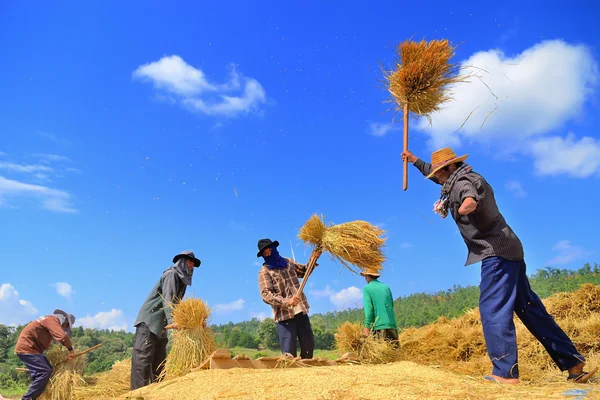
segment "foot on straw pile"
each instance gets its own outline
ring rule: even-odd
[[[485,376],[484,379],[496,382],[500,384],[516,385],[520,383],[520,380],[516,378],[505,378],[494,375],[489,375],[491,376]]]
[[[567,378],[568,381],[572,381],[576,383],[586,383],[595,375],[599,368],[597,367],[592,370],[588,372],[583,371],[584,365],[586,364],[582,363],[578,365],[569,369],[568,372],[569,374]]]

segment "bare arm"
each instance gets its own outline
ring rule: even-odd
[[[474,198],[470,197],[466,197],[459,208],[458,213],[461,215],[467,215],[472,213],[476,211],[477,205],[477,203]]]

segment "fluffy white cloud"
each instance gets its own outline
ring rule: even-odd
[[[116,331],[127,331],[128,325],[126,319],[122,310],[112,308],[111,311],[100,312],[93,316],[86,315],[85,317],[76,319],[75,326],[81,326],[85,328],[96,329],[104,329]]]
[[[510,180],[506,182],[505,188],[512,193],[517,197],[525,197],[527,194],[525,190],[523,188],[521,182],[513,180]]]
[[[389,132],[397,130],[401,128],[401,126],[396,125],[393,123],[379,123],[368,121],[368,131],[370,135],[378,137],[382,137],[386,136]]]
[[[464,141],[486,143],[491,140],[503,147],[506,153],[521,152],[532,155],[535,159],[536,171],[540,174],[555,174],[562,173],[577,177],[588,176],[598,171],[598,160],[580,169],[576,157],[565,157],[564,149],[556,150],[560,144],[567,145],[574,155],[582,155],[589,160],[597,154],[599,143],[591,138],[584,138],[578,141],[571,135],[566,139],[556,137],[546,138],[542,137],[560,128],[567,122],[580,114],[586,101],[598,83],[598,67],[590,50],[582,45],[572,45],[558,39],[539,43],[515,56],[508,56],[496,49],[476,53],[462,63],[464,74],[473,73],[469,83],[456,84],[452,89],[454,100],[444,105],[444,109],[432,115],[432,126],[426,128],[428,121],[420,118],[416,130],[424,129],[430,137],[429,143],[432,148],[451,147],[458,148]],[[556,161],[560,154],[561,166]]]
[[[536,174],[553,176],[562,174],[577,178],[585,178],[594,175],[600,175],[600,140],[589,137],[584,137],[577,140],[574,134],[570,133],[564,138],[556,136],[541,138],[533,142],[531,146],[531,151],[535,159],[534,166]]]
[[[245,300],[240,298],[236,300],[229,303],[219,304],[215,305],[215,307],[213,307],[213,312],[221,314],[228,313],[239,310],[243,309],[243,308],[245,304]]]
[[[329,297],[335,294],[335,293],[328,284],[324,289],[320,290],[310,290],[309,292],[311,296],[319,298],[322,297]]]
[[[52,285],[56,290],[59,295],[66,298],[66,299],[71,300],[72,296],[75,292],[70,284],[66,282],[58,282]]]
[[[560,265],[567,264],[575,260],[580,259],[585,256],[592,254],[591,252],[585,250],[583,247],[579,246],[573,245],[571,241],[567,240],[562,240],[557,242],[553,248],[557,253],[553,258],[548,261],[548,265]]]
[[[331,295],[330,300],[334,305],[338,309],[362,307],[362,290],[354,286],[352,286]]]
[[[31,302],[21,299],[18,291],[9,283],[3,283],[0,287],[0,324],[14,326],[28,322],[34,319],[38,316],[38,311]]]
[[[19,199],[30,198],[40,201],[43,208],[57,212],[69,213],[78,212],[72,206],[70,199],[70,194],[64,191],[44,186],[25,183],[0,176],[0,204],[7,198],[15,198]]]
[[[262,321],[267,318],[271,317],[271,315],[264,312],[260,312],[256,313],[257,312],[251,312],[250,314],[251,318],[255,318],[259,320],[260,321]]]
[[[187,109],[209,115],[233,116],[258,110],[260,106],[266,102],[266,93],[261,84],[255,79],[241,76],[231,65],[229,80],[222,84],[209,82],[204,72],[188,64],[180,57],[176,55],[164,57],[157,61],[140,66],[133,73],[133,78],[152,82],[155,88],[170,95],[176,96],[178,100]]]

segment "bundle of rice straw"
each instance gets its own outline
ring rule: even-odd
[[[103,399],[117,397],[130,391],[131,358],[115,362],[110,370],[86,379],[88,385],[84,386],[75,387],[75,398],[78,400],[95,399]]]
[[[478,307],[453,321],[442,317],[432,324],[417,328],[410,328],[403,331],[400,336],[403,359],[426,364],[440,366],[446,369],[466,374],[482,374],[489,373],[492,365],[488,357]],[[595,365],[600,360],[600,286],[589,284],[583,284],[577,291],[570,293],[559,293],[543,300],[547,310],[571,340],[579,352],[586,358],[589,365]],[[561,373],[541,344],[527,329],[515,315],[515,323],[518,346],[519,368],[521,376],[540,381],[552,381]]]
[[[210,310],[202,300],[198,298],[189,298],[174,306],[173,311],[173,321],[179,325],[181,329],[173,331],[171,338],[172,342],[172,347],[167,357],[165,367],[161,374],[161,379],[168,379],[183,375],[197,367],[212,353],[216,350],[216,344],[214,338],[214,334],[211,329],[207,327],[207,320],[210,314]]]
[[[357,323],[346,322],[339,326],[335,336],[336,344],[337,348],[340,353],[353,352],[362,363],[369,364],[382,364],[399,360],[399,351],[392,346],[389,341],[372,335],[365,336],[362,331],[363,327]]]
[[[387,238],[382,237],[385,231],[365,221],[357,221],[327,226],[324,221],[324,217],[314,214],[301,228],[298,236],[303,241],[328,252],[350,270],[356,272],[350,265],[354,265],[363,270],[367,268],[380,270],[385,259],[382,249]]]
[[[439,110],[441,105],[452,98],[446,90],[450,85],[466,81],[468,77],[459,75],[460,67],[449,62],[454,55],[455,49],[447,40],[437,40],[416,42],[412,41],[405,41],[398,46],[398,53],[399,59],[395,63],[395,69],[390,71],[383,71],[388,90],[392,98],[386,102],[394,104],[393,108],[395,112],[399,110],[403,110],[404,126],[404,151],[408,151],[408,122],[409,112],[426,117],[431,124],[430,114]],[[404,185],[403,190],[407,190],[408,170],[408,163],[404,161]]]
[[[42,400],[69,400],[74,399],[74,389],[86,383],[83,377],[83,373],[86,366],[85,356],[80,356],[69,362],[65,362],[69,352],[63,345],[52,345],[45,354],[53,369],[52,375],[48,384],[44,392],[40,398]]]

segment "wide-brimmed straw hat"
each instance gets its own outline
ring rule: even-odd
[[[432,152],[431,160],[432,172],[425,178],[428,179],[433,177],[436,172],[445,167],[451,164],[461,162],[468,158],[468,154],[462,155],[459,158],[451,148],[444,148],[433,153]]]
[[[194,263],[194,267],[198,268],[201,264],[201,260],[195,257],[195,255],[193,251],[184,251],[174,257],[173,259],[173,263],[177,263],[177,262],[180,258],[184,258],[190,260]]]
[[[278,247],[280,243],[276,240],[277,241],[271,241],[270,239],[266,238],[265,239],[261,239],[259,240],[257,245],[258,249],[257,258],[260,257],[263,250],[271,246]]]
[[[368,275],[375,277],[380,277],[380,275],[379,271],[373,268],[366,268],[365,271],[361,271],[360,274],[360,275],[364,277]]]

